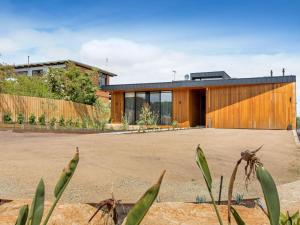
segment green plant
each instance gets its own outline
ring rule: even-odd
[[[57,121],[55,117],[52,117],[49,122],[50,128],[53,128],[51,129],[55,128],[56,122]]]
[[[29,124],[31,125],[35,125],[36,123],[36,116],[33,114],[32,113],[29,117]]]
[[[92,122],[90,118],[86,116],[85,116],[82,121],[82,128],[87,128],[92,125]]]
[[[20,124],[24,124],[25,118],[24,114],[22,113],[18,113],[17,118],[17,123]]]
[[[74,124],[72,118],[71,118],[67,120],[66,123],[66,127],[70,128],[74,126]]]
[[[268,171],[262,166],[262,164],[256,156],[255,154],[261,147],[253,151],[245,150],[247,151],[242,152],[241,157],[236,164],[233,174],[234,176],[231,176],[230,184],[229,185],[229,189],[232,188],[232,185],[238,167],[242,160],[247,161],[246,169],[245,167],[246,179],[248,174],[252,174],[256,170],[256,176],[261,186],[264,196],[265,201],[267,206],[267,214],[270,224],[271,225],[278,225],[280,218],[280,205],[278,193],[275,183],[272,177]],[[198,166],[201,170],[203,176],[206,182],[208,190],[211,196],[213,205],[214,207],[220,224],[224,224],[220,216],[212,195],[211,192],[211,187],[212,181],[208,165],[202,149],[198,145],[196,152],[196,161]],[[233,214],[235,220],[238,225],[245,225],[245,223],[234,208],[230,205],[231,198],[228,197],[229,200],[228,205],[230,207],[228,215],[228,224],[231,224],[229,217],[230,214]],[[250,170],[248,172],[248,166],[250,166]],[[248,160],[252,161],[250,162]]]
[[[38,121],[41,126],[45,126],[46,124],[46,118],[44,113],[42,114],[38,117]]]
[[[205,196],[201,196],[197,195],[196,198],[196,203],[199,204],[207,202],[206,201],[206,197]]]
[[[159,192],[160,188],[165,172],[166,171],[163,171],[156,184],[149,188],[138,201],[129,212],[123,223],[125,225],[136,225],[140,224],[146,214],[157,197]]]
[[[223,225],[223,223],[221,219],[220,214],[216,205],[212,192],[212,180],[210,172],[206,158],[203,151],[200,147],[200,145],[199,144],[196,150],[196,162],[201,171],[206,183],[207,188],[211,198],[215,211],[219,221],[220,225]]]
[[[148,103],[144,104],[141,110],[141,112],[139,116],[139,121],[138,119],[137,123],[140,127],[143,130],[149,126],[155,126],[157,125],[158,117],[154,112],[152,112],[150,107]]]
[[[71,161],[70,161],[68,165],[63,171],[55,187],[54,194],[55,199],[48,213],[45,218],[43,224],[42,219],[44,211],[45,188],[44,182],[42,178],[38,185],[28,215],[28,205],[23,206],[19,211],[19,215],[16,222],[16,225],[39,225],[41,224],[45,225],[48,223],[49,219],[53,212],[53,211],[70,181],[76,169],[77,165],[79,161],[79,152],[77,148],[76,154]]]
[[[78,119],[76,119],[74,123],[74,127],[79,128],[80,126],[80,120]]]
[[[11,112],[6,112],[5,114],[4,112],[3,119],[4,123],[8,124],[13,122],[12,117],[12,116]]]
[[[172,125],[173,130],[175,130],[178,126],[178,122],[175,120],[173,120]]]
[[[286,214],[282,213],[280,215],[280,225],[298,225],[300,224],[300,220],[299,211],[295,213],[291,216],[290,216],[288,211]]]
[[[65,121],[64,116],[61,116],[58,122],[60,127],[65,127]]]
[[[121,122],[122,124],[122,129],[127,130],[129,129],[129,123],[127,115],[123,115],[122,118]]]
[[[105,120],[95,120],[94,127],[95,128],[100,130],[103,131],[105,130],[107,123],[107,121]]]
[[[238,204],[238,205],[242,203],[244,198],[244,195],[239,193],[237,193],[235,197],[236,204]]]
[[[96,101],[96,92],[97,88],[95,84],[93,83],[92,78],[98,72],[92,71],[93,72],[81,71],[75,64],[69,63],[66,68],[50,68],[47,74],[47,83],[49,88],[51,92],[63,99],[81,103],[93,105]]]

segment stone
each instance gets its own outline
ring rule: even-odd
[[[78,203],[79,204],[58,204],[49,220],[49,225],[87,225],[89,218],[93,215],[96,210],[95,208],[91,206],[86,204],[82,204]],[[18,200],[14,201],[0,205],[0,225],[14,225],[18,216],[19,210],[23,205],[31,203],[31,200]],[[114,222],[105,214],[104,216],[100,211],[88,225],[114,225]],[[46,216],[48,211],[51,206],[52,202],[45,202],[45,207],[44,216]]]

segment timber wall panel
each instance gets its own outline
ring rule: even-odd
[[[124,92],[113,92],[111,96],[112,97],[111,102],[111,117],[112,123],[120,123],[122,122],[122,118],[124,109]]]
[[[3,117],[5,113],[11,113],[12,115],[13,121],[16,121],[18,113],[23,113],[25,117],[25,121],[27,122],[30,115],[34,114],[37,118],[44,113],[47,121],[54,117],[58,120],[62,115],[66,120],[70,119],[74,120],[78,119],[81,120],[86,117],[93,119],[98,117],[94,106],[88,105],[73,102],[69,101],[52,99],[33,97],[25,96],[17,96],[5,94],[0,94],[0,122],[3,122]]]
[[[242,86],[220,87],[208,88],[206,98],[207,99],[206,110],[207,113],[206,120],[207,127],[211,121],[211,126],[217,128],[243,128],[266,129],[286,129],[290,123],[295,130],[296,124],[295,97],[295,83],[285,83],[283,84],[272,84],[254,85]]]
[[[179,126],[185,127],[189,127],[190,125],[189,116],[190,118],[189,111],[189,107],[190,103],[189,94],[190,94],[189,89],[174,89],[173,92],[172,97],[173,95],[173,120],[177,121]]]

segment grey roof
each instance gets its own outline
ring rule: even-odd
[[[144,83],[128,84],[108,85],[102,86],[101,89],[107,91],[131,91],[135,90],[154,89],[158,90],[163,89],[186,88],[202,88],[216,86],[225,86],[242,85],[261,84],[284,83],[296,82],[296,75],[290,75],[288,76],[264,77],[240,78],[219,79],[215,80],[208,80],[194,81],[190,80],[178,81],[169,82],[151,83]]]
[[[30,63],[28,66],[28,64],[24,64],[14,65],[14,68],[17,69],[27,68],[29,67],[27,66],[32,67],[49,66],[66,64],[68,63],[72,63],[83,68],[89,69],[92,70],[94,69],[102,73],[106,74],[110,76],[117,76],[117,74],[115,74],[97,67],[92,66],[79,62],[72,60],[66,59],[68,60],[47,61],[47,62]]]
[[[203,79],[220,78],[227,79],[231,77],[224,71],[214,71],[212,72],[204,72],[190,73],[190,79],[192,80],[199,79]]]

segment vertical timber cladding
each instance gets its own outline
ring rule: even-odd
[[[287,129],[288,125],[292,125],[293,130],[296,128],[296,119],[295,82],[292,83],[268,84],[241,86],[217,87],[207,88],[206,99],[206,124],[211,124],[211,127],[218,128],[243,128],[266,129]]]
[[[122,118],[124,109],[124,92],[113,92],[111,96],[112,97],[111,102],[111,117],[112,123],[120,123],[122,122]]]
[[[190,126],[189,115],[189,89],[173,89],[173,121],[177,121],[179,126],[182,127],[188,127]]]

